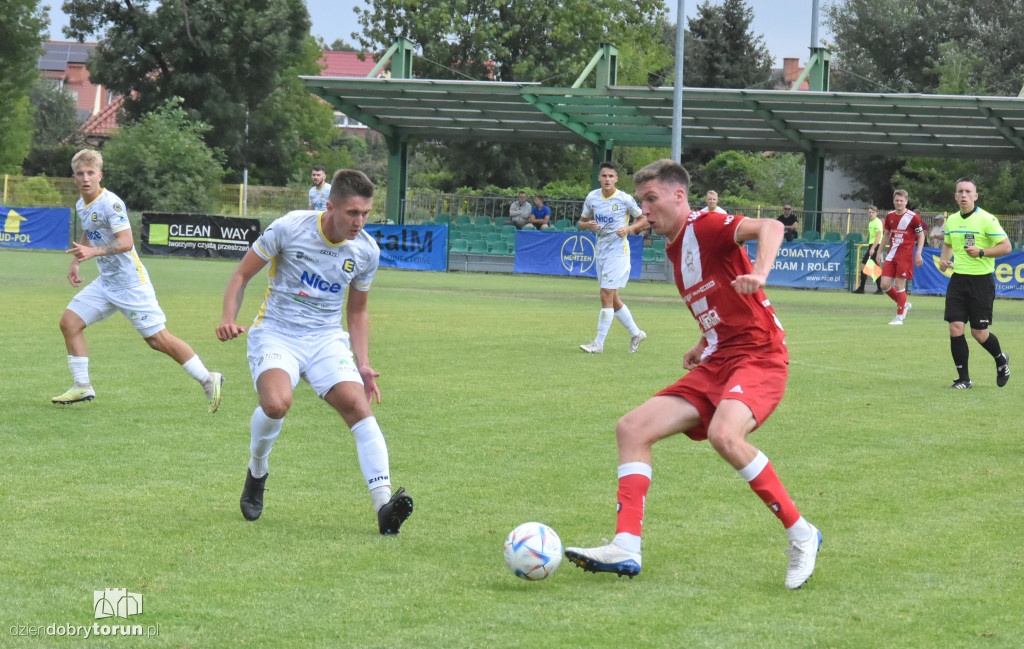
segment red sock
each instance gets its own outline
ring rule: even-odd
[[[651,479],[643,474],[633,473],[619,478],[619,485],[617,497],[618,503],[618,509],[616,529],[616,533],[628,533],[637,536],[641,536],[646,496],[650,485]]]
[[[796,523],[800,519],[800,514],[775,472],[769,461],[762,470],[749,484],[752,489],[776,515],[787,529]]]
[[[885,291],[886,295],[887,295],[898,304],[898,300],[897,293],[894,287],[890,287],[887,291]]]
[[[898,308],[897,313],[901,315],[904,314],[906,302],[907,302],[905,289],[902,291],[898,291],[895,298]]]

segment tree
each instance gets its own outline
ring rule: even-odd
[[[803,177],[803,159],[801,155],[785,154],[744,153],[733,151],[727,151],[719,154],[705,166],[706,189],[715,189],[720,195],[720,202],[736,206],[753,206],[763,204],[778,206],[788,203],[799,205],[802,201]]]
[[[121,128],[104,146],[104,182],[133,209],[187,212],[207,212],[212,210],[218,200],[223,173],[219,151],[212,150],[203,142],[203,135],[211,127],[189,120],[179,98],[172,98],[136,123]]]
[[[354,46],[348,43],[343,38],[336,38],[330,45],[328,49],[337,52],[357,52],[361,51]]]
[[[88,66],[93,80],[125,96],[124,116],[131,123],[139,120],[173,96],[180,96],[190,117],[210,125],[204,136],[207,145],[224,151],[231,179],[237,180],[248,166],[254,181],[283,184],[293,175],[305,142],[310,141],[309,120],[296,120],[295,113],[316,113],[316,100],[294,76],[300,74],[317,75],[320,50],[310,33],[310,21],[304,0],[239,0],[232,2],[195,2],[191,0],[164,0],[151,9],[151,0],[76,0],[62,5],[71,18],[67,34],[81,39],[98,33],[104,36]]]
[[[687,86],[711,88],[765,88],[769,86],[773,58],[762,37],[753,33],[750,26],[754,16],[753,11],[744,0],[726,0],[720,5],[712,5],[710,0],[705,0],[698,8],[698,15],[690,20],[685,49],[685,82]]]
[[[589,0],[544,0],[514,3],[503,0],[442,0],[427,3],[420,0],[368,0],[369,8],[356,8],[362,32],[351,34],[365,51],[380,51],[391,45],[398,36],[406,38],[420,46],[423,55],[416,59],[414,71],[425,78],[534,82],[555,86],[570,86],[603,43],[612,43],[621,48],[620,61],[630,60],[633,65],[623,67],[619,83],[647,83],[647,71],[638,66],[663,67],[672,55],[660,40],[659,20],[663,20],[664,8],[662,0],[607,0],[598,4]],[[544,186],[577,165],[589,169],[592,157],[588,147],[554,147],[540,143],[448,142],[437,145],[420,145],[428,159],[442,161],[451,174],[443,174],[447,189],[463,186]],[[653,61],[639,63],[639,53]]]
[[[28,93],[37,76],[36,61],[42,50],[41,45],[49,23],[44,8],[39,6],[38,0],[6,0],[0,4],[0,96],[0,173],[18,173],[27,154],[32,137],[32,119]]]
[[[68,142],[72,144],[82,144],[84,140],[77,115],[75,97],[52,81],[39,77],[32,86],[29,95],[34,111],[35,134],[33,144],[37,147],[46,147],[59,145]]]

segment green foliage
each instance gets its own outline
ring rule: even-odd
[[[39,77],[33,85],[29,97],[34,110],[35,135],[33,143],[34,147],[50,147],[66,143],[77,145],[84,143],[77,115],[75,98],[67,91],[56,86],[52,80]]]
[[[1024,214],[1024,166],[1017,164],[1013,165],[994,161],[926,158],[915,158],[907,161],[903,168],[893,176],[893,186],[907,190],[915,210],[926,212],[948,212],[958,208],[953,196],[956,178],[967,176],[974,178],[978,187],[979,196],[978,203],[988,211],[997,214]]]
[[[789,203],[795,206],[802,205],[803,173],[803,159],[801,155],[781,154],[744,153],[733,151],[727,151],[716,156],[704,167],[704,190],[716,190],[722,203],[747,206],[763,204],[778,205]]]
[[[309,15],[303,0],[243,0],[225,3],[198,3],[179,0],[157,3],[147,0],[126,4],[97,0],[80,0],[63,5],[70,17],[69,34],[81,38],[104,34],[89,69],[94,81],[125,95],[125,114],[129,122],[137,121],[168,99],[179,95],[191,118],[211,125],[204,137],[209,147],[224,150],[230,179],[237,181],[248,166],[251,180],[272,184],[285,184],[305,162],[302,157],[306,141],[321,147],[326,125],[334,122],[296,78],[298,74],[317,75],[320,50],[310,33]]]
[[[181,212],[210,212],[218,202],[223,171],[219,159],[221,152],[208,148],[201,137],[210,127],[201,123],[190,121],[179,100],[172,99],[138,122],[121,128],[104,147],[104,184],[124,200],[130,209]]]
[[[8,101],[4,106],[0,106],[0,173],[11,174],[17,174],[21,172],[22,164],[28,154],[31,145],[33,133],[32,120],[32,110],[28,95],[24,94]]]
[[[6,0],[0,4],[0,89],[0,117],[14,108],[15,102],[27,94],[38,75],[36,64],[38,56],[42,54],[42,42],[45,37],[49,23],[45,7],[40,5],[39,0]],[[4,130],[4,124],[0,120],[0,131]]]
[[[693,87],[720,88],[766,88],[770,83],[772,56],[762,36],[753,34],[750,26],[754,16],[753,9],[743,0],[725,0],[720,4],[712,4],[710,0],[705,0],[698,7],[698,16],[689,20],[689,28],[685,48],[685,85]]]
[[[26,178],[20,182],[15,184],[8,201],[9,205],[24,206],[45,206],[60,205],[62,201],[61,195],[44,176],[37,176]]]
[[[71,144],[61,144],[54,146],[47,146],[33,145],[30,150],[22,166],[22,174],[27,176],[42,175],[64,178],[70,178],[71,173],[70,162],[76,152],[83,147]]]

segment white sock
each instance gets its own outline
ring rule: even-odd
[[[620,547],[625,550],[639,555],[641,552],[641,537],[635,535],[630,533],[622,532],[615,535],[613,542]]]
[[[622,308],[614,312],[615,318],[627,328],[631,336],[635,336],[639,334],[640,330],[634,321],[630,311],[624,303]]]
[[[351,428],[356,444],[360,467],[371,493],[379,487],[390,487],[389,462],[388,452],[384,438],[375,417],[371,416],[356,423]]]
[[[613,309],[609,308],[602,308],[599,313],[598,333],[595,341],[603,345],[603,344],[610,329],[613,318]]]
[[[268,457],[273,445],[283,426],[283,419],[272,419],[265,415],[261,407],[257,406],[252,416],[251,423],[251,458],[249,464],[249,468],[254,478],[259,478],[267,474],[269,469],[268,462]]]
[[[191,376],[199,382],[205,384],[209,379],[209,373],[198,355],[196,355],[182,365],[182,368]]]
[[[379,511],[391,498],[391,489],[389,484],[384,486],[376,487],[370,490],[370,494],[375,511]]]
[[[86,356],[76,356],[68,355],[68,366],[73,376],[73,380],[76,387],[91,387],[88,367],[90,359]]]
[[[787,537],[792,542],[805,542],[813,539],[814,533],[808,521],[807,522],[802,515],[795,524],[786,529]]]

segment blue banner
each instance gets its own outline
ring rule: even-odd
[[[847,243],[782,243],[767,281],[768,286],[786,286],[790,287],[840,289],[845,288],[847,253]],[[757,241],[748,241],[746,245],[748,255],[752,262],[756,258]]]
[[[447,271],[447,249],[448,225],[387,225],[367,224],[363,229],[376,240],[380,248],[380,265],[405,269],[443,271]]]
[[[590,277],[596,277],[595,251],[596,235],[591,232],[534,231],[521,230],[516,233],[514,272],[554,275],[568,275]],[[630,235],[628,239],[630,250],[630,279],[638,280],[641,276],[642,266],[643,237]]]
[[[922,255],[924,262],[923,266],[915,267],[912,288],[913,293],[945,295],[953,269],[947,270],[945,274],[939,270],[940,250],[933,248],[925,248]],[[996,295],[1000,297],[1009,297],[1020,298],[1024,297],[1024,252],[1013,252],[995,260]]]
[[[66,250],[70,247],[69,236],[71,208],[15,208],[0,206],[0,217],[2,224],[0,231],[0,248],[17,248]]]

